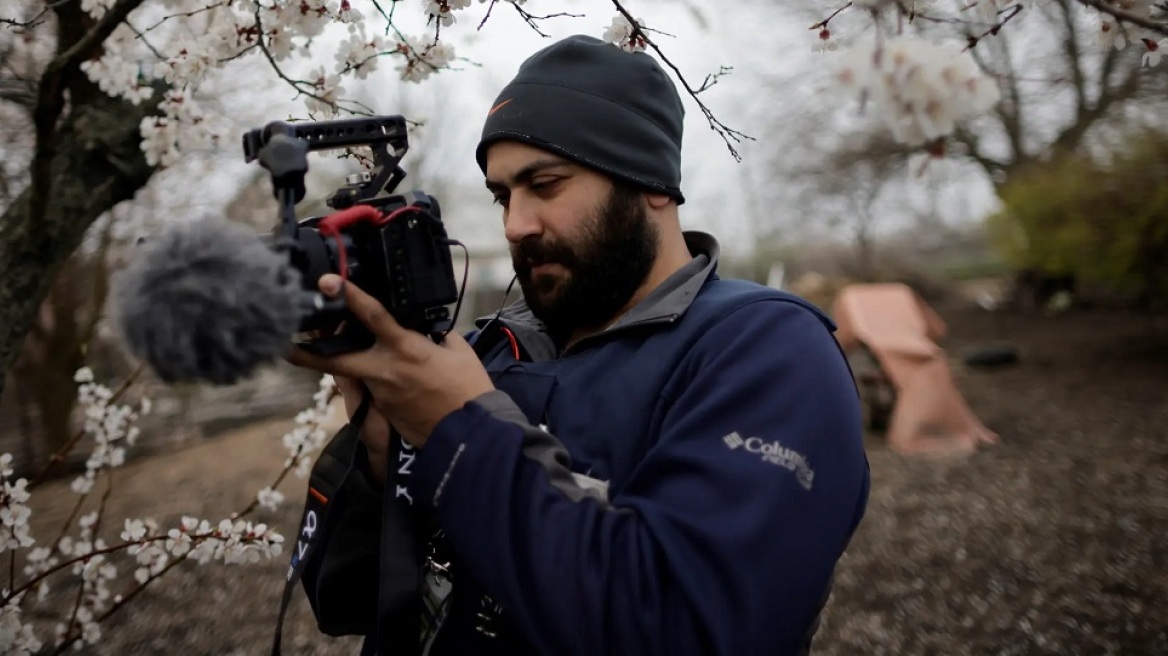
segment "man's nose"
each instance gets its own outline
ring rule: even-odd
[[[542,235],[543,225],[534,203],[526,202],[516,197],[519,195],[514,193],[504,214],[505,236],[510,243],[519,243],[529,237]]]

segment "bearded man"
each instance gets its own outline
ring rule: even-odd
[[[476,157],[500,211],[523,299],[482,320],[467,338],[452,333],[440,344],[400,326],[373,298],[333,275],[320,279],[322,292],[342,298],[378,339],[369,351],[325,358],[297,352],[291,362],[335,375],[361,436],[357,462],[337,494],[303,581],[320,627],[326,633],[366,635],[363,654],[789,655],[807,654],[839,560],[864,513],[870,484],[857,391],[828,317],[800,298],[756,284],[717,276],[718,244],[711,235],[682,229],[680,221],[683,105],[672,81],[652,57],[578,35],[557,42],[530,56],[488,110]]]

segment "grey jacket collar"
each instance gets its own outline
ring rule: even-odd
[[[656,323],[671,323],[684,314],[706,281],[715,276],[720,250],[718,242],[712,235],[697,231],[685,231],[684,238],[693,259],[667,279],[605,330],[574,345],[572,351],[579,345],[635,325],[639,326]],[[499,316],[516,334],[535,360],[551,359],[559,355],[543,324],[534,316],[524,300],[520,299],[503,309]],[[481,329],[497,316],[493,314],[476,319],[476,326]]]

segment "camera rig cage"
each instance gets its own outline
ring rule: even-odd
[[[257,160],[269,171],[279,216],[268,242],[275,251],[288,254],[290,265],[300,273],[304,307],[296,344],[309,352],[328,355],[370,348],[375,338],[346,308],[343,300],[329,301],[318,292],[317,281],[325,273],[336,273],[375,297],[400,324],[439,341],[453,326],[463,297],[454,277],[450,246],[462,244],[447,237],[437,198],[418,190],[394,196],[393,192],[407,174],[399,164],[408,149],[407,122],[400,114],[296,123],[276,121],[244,133],[242,144],[246,163]],[[352,175],[326,202],[335,213],[297,221],[295,209],[306,193],[307,154],[313,151],[338,149],[365,146],[372,150],[372,170]],[[453,318],[447,307],[457,301]]]

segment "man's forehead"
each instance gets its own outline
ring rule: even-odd
[[[488,184],[497,183],[501,184],[512,183],[517,179],[551,167],[573,165],[572,161],[549,151],[518,142],[500,141],[489,146],[486,155],[486,178]]]

